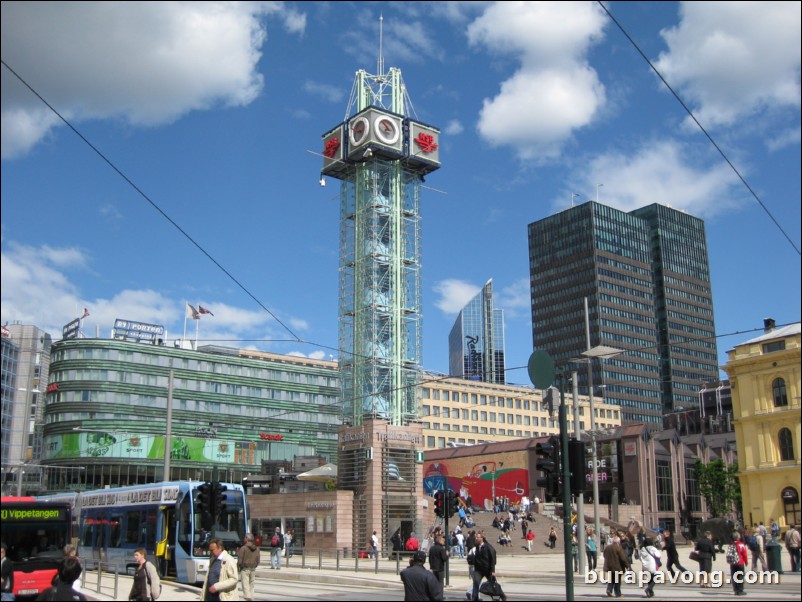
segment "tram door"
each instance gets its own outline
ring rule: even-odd
[[[175,541],[176,519],[174,506],[161,506],[159,509],[158,529],[155,555],[157,560],[157,564],[161,576],[176,576]]]

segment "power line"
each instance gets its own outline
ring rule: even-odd
[[[704,134],[747,189],[780,231],[795,251],[800,255],[800,250],[746,180],[709,133],[702,125],[691,110],[658,70],[620,23],[611,13],[601,0],[597,0],[597,3],[608,16],[616,25],[659,78]]]
[[[3,65],[27,88],[108,165],[131,187],[217,267],[258,305],[263,309],[297,341],[302,340],[296,334],[262,303],[259,299],[208,252],[158,205],[112,162],[30,85],[2,59],[0,59]]]

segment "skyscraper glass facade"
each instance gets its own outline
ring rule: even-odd
[[[670,208],[654,205],[627,213],[591,201],[529,225],[530,268],[532,296],[533,341],[536,348],[549,352],[558,364],[565,364],[588,349],[602,345],[623,350],[619,356],[592,362],[594,388],[601,387],[605,400],[621,406],[624,423],[641,422],[660,425],[664,410],[698,404],[694,393],[705,382],[718,377],[706,243],[702,221]],[[587,370],[579,369],[580,388],[588,389]],[[586,337],[584,303],[587,297],[590,341]],[[692,333],[702,344],[687,340]]]
[[[451,376],[480,381],[501,384],[505,384],[505,348],[503,310],[494,308],[492,278],[474,298],[470,300],[460,312],[449,335],[449,371]]]

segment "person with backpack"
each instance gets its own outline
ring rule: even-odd
[[[281,556],[284,546],[284,539],[280,527],[276,526],[271,541],[271,569],[280,570],[281,568]]]
[[[735,595],[745,595],[744,586],[745,568],[748,562],[748,557],[747,548],[741,540],[740,532],[734,531],[731,536],[732,542],[726,553],[726,562],[730,565],[731,573],[731,580]]]
[[[661,556],[661,552],[655,547],[652,539],[644,536],[639,553],[643,571],[647,572],[651,575],[645,588],[645,594],[647,598],[654,597],[655,575],[659,572],[662,565]]]
[[[765,541],[759,527],[754,527],[751,534],[746,537],[745,543],[747,547],[752,553],[752,561],[751,568],[753,571],[757,570],[757,564],[759,560],[763,571],[766,571],[765,546]]]
[[[159,598],[161,591],[160,579],[155,567],[151,562],[147,560],[147,551],[143,548],[137,548],[134,552],[134,559],[137,564],[132,586],[128,599],[132,601],[152,601]]]

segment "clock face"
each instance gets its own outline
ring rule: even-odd
[[[350,123],[349,132],[349,137],[352,148],[358,146],[365,141],[369,132],[369,123],[366,117],[362,116],[355,119]]]
[[[374,121],[374,133],[381,142],[388,145],[395,145],[400,138],[401,130],[399,121],[387,116],[381,116]]]

